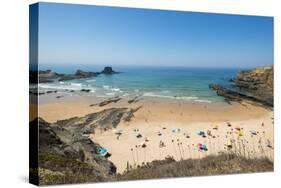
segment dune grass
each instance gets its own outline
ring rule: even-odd
[[[233,154],[222,154],[215,156],[208,156],[202,159],[191,159],[176,161],[171,157],[169,157],[164,160],[156,160],[149,163],[144,164],[134,169],[130,169],[123,174],[118,174],[117,177],[118,180],[134,180],[147,179],[180,177],[195,176],[204,176],[213,175],[230,174],[243,173],[266,172],[273,171],[273,162],[266,158],[251,159],[240,156]]]

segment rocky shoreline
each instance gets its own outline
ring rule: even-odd
[[[229,80],[232,84],[228,87],[217,84],[209,84],[209,88],[216,91],[217,95],[225,97],[226,102],[235,101],[241,102],[243,100],[248,100],[260,104],[270,107],[273,107],[274,101],[274,91],[273,87],[274,73],[274,69],[272,65],[271,67],[267,67],[257,68],[252,70],[244,71],[239,72],[235,79]]]
[[[37,118],[30,122],[30,125],[33,130],[37,130],[34,127],[38,126],[39,132],[39,174],[40,184],[44,185],[49,184],[53,184],[55,180],[58,183],[63,183],[62,181],[71,174],[75,174],[82,177],[81,182],[94,181],[108,181],[115,180],[116,171],[116,167],[112,162],[108,160],[109,154],[105,156],[98,151],[102,148],[98,143],[94,143],[88,136],[96,131],[104,131],[115,128],[122,121],[131,121],[137,109],[121,108],[111,108],[99,112],[86,115],[82,117],[75,117],[64,120],[61,120],[54,123],[49,123],[41,118]],[[67,183],[71,183],[71,179],[69,179]],[[76,179],[76,183],[80,181]]]
[[[29,74],[29,80],[31,84],[44,83],[49,83],[57,81],[64,81],[78,79],[86,78],[95,77],[101,74],[107,75],[118,74],[119,72],[113,70],[112,67],[104,67],[104,69],[102,71],[98,72],[89,72],[81,70],[78,69],[74,74],[62,74],[54,72],[51,70],[41,71],[43,70],[37,71],[30,71]]]

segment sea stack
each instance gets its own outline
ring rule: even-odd
[[[117,73],[119,73],[115,71],[111,68],[113,67],[106,66],[108,67],[104,67],[103,71],[101,73],[103,74],[107,74],[108,75]]]

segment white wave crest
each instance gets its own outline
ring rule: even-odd
[[[206,103],[212,103],[212,102],[208,100],[203,100],[199,99],[194,101],[197,101],[195,102]]]
[[[70,83],[71,86],[75,86],[80,87],[83,85],[80,83]]]
[[[110,86],[106,85],[103,85],[103,88],[106,89],[110,89]]]
[[[152,92],[146,92],[148,93],[144,93],[143,96],[148,97],[156,97],[163,98],[174,99],[178,100],[191,101],[206,103],[211,103],[211,101],[207,100],[199,99],[198,97],[194,96],[174,96],[162,95],[156,94]]]
[[[114,96],[116,94],[112,92],[113,93],[106,93],[107,96]]]
[[[95,82],[97,81],[95,80],[86,80],[86,82],[90,83]]]

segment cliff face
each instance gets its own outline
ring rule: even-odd
[[[272,65],[271,67],[267,67],[257,68],[252,70],[246,71],[241,71],[234,80],[233,87],[229,88],[224,87],[216,84],[210,86],[210,88],[216,91],[218,95],[223,96],[228,100],[234,100],[238,101],[244,99],[250,100],[261,103],[268,106],[273,106],[274,100],[273,102],[274,94],[274,69]]]
[[[248,71],[243,71],[238,74],[236,80],[235,78],[235,83],[238,88],[243,92],[249,93],[250,94],[255,98],[260,101],[262,101],[268,104],[273,106],[273,94],[274,90],[273,85],[274,74],[274,70],[273,66],[269,67],[257,68],[256,69]]]
[[[40,118],[31,122],[30,126],[38,126],[39,130],[39,170],[38,168],[39,184],[42,185],[72,183],[93,182],[110,181],[116,180],[116,166],[107,158],[111,156],[109,153],[105,156],[100,154],[98,150],[102,147],[97,143],[93,142],[88,136],[96,131],[95,130],[105,131],[112,128],[116,127],[120,121],[129,121],[133,116],[134,110],[125,108],[110,108],[112,109],[107,109],[100,112],[89,114],[82,117],[76,117],[58,121],[54,123],[49,123]]]

